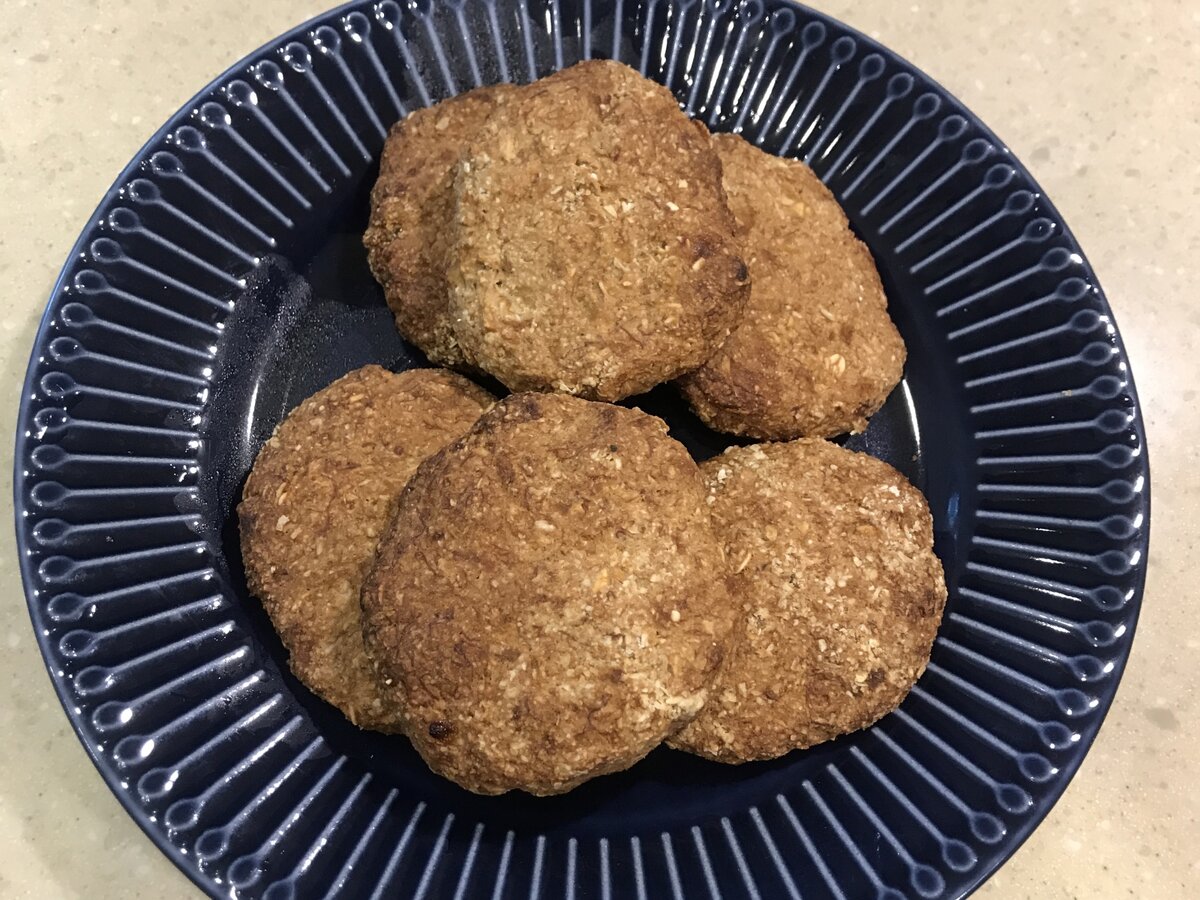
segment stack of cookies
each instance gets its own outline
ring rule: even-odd
[[[358,369],[302,403],[278,428],[256,459],[239,508],[248,581],[280,632],[297,676],[361,727],[406,734],[434,770],[478,793],[560,793],[598,775],[627,768],[661,743],[725,763],[772,758],[866,726],[899,704],[925,667],[947,594],[925,498],[893,468],[824,439],[863,428],[901,378],[905,354],[872,259],[829,192],[803,163],[777,158],[686,118],[669,91],[617,63],[594,60],[528,85],[485,87],[414,113],[393,128],[385,147],[364,243],[401,334],[443,369]],[[698,467],[660,419],[615,403],[671,380],[700,419],[716,430],[772,443],[734,447]],[[513,393],[498,401],[469,379],[488,374]]]

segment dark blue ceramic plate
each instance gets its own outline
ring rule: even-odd
[[[615,898],[931,898],[964,896],[1014,851],[1061,793],[1097,732],[1128,654],[1145,572],[1149,497],[1143,429],[1124,351],[1093,273],[1054,208],[999,141],[940,87],[871,40],[807,9],[778,2],[525,0],[353,3],[287,34],[222,75],[163,127],[117,180],[67,262],[36,340],[20,412],[15,487],[18,541],[30,610],[56,689],[94,763],[144,830],[207,893],[242,897]],[[601,779],[560,798],[478,798],[431,774],[403,739],[360,733],[293,680],[274,632],[245,589],[231,509],[255,451],[289,407],[349,369],[373,361],[401,369],[423,361],[396,336],[359,244],[384,129],[407,111],[483,82],[530,80],[588,56],[616,56],[669,85],[690,113],[778,153],[806,159],[834,190],[877,259],[911,355],[906,380],[856,445],[896,463],[929,495],[952,596],[928,672],[901,709],[868,731],[770,763],[728,768],[662,749],[626,773]],[[641,400],[701,457],[723,446],[662,389]]]

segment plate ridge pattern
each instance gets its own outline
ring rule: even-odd
[[[1095,735],[1129,651],[1144,573],[1149,505],[1144,436],[1125,353],[1094,275],[1049,201],[1001,143],[940,87],[869,39],[808,9],[778,0],[371,0],[344,5],[258,50],[203,91],[150,141],[105,199],[56,285],[30,366],[18,432],[16,491],[19,542],[30,608],[56,686],[90,755],[146,830],[206,892],[281,900],[317,896],[699,898],[961,897],[998,865],[1058,796]],[[490,807],[369,770],[324,736],[239,597],[216,530],[207,425],[227,331],[270,259],[286,255],[332,206],[348,202],[367,186],[388,126],[405,113],[477,84],[529,80],[592,56],[622,59],[669,87],[688,113],[770,151],[807,161],[840,199],[887,280],[905,284],[900,326],[918,325],[947,393],[918,399],[959,411],[970,427],[955,449],[965,468],[960,492],[930,493],[952,596],[929,670],[904,706],[873,729],[838,742],[788,779],[765,765],[761,789],[737,791],[737,809],[653,814],[628,829],[528,815],[509,822]]]

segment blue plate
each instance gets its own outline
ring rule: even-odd
[[[119,177],[66,263],[36,340],[22,401],[16,452],[17,533],[30,612],[56,689],[93,762],[146,833],[212,896],[490,898],[931,898],[964,896],[1014,851],[1060,795],[1098,730],[1128,655],[1145,573],[1149,501],[1145,439],[1125,353],[1095,277],[1053,206],[995,136],[933,81],[869,39],[813,11],[780,2],[674,0],[419,0],[349,4],[283,36],[224,73],[165,125]],[[256,449],[290,407],[347,370],[372,361],[400,369],[423,361],[397,337],[359,245],[384,130],[407,111],[481,83],[531,80],[588,56],[616,56],[670,86],[689,113],[778,153],[806,159],[833,190],[876,257],[910,353],[907,378],[856,445],[900,465],[929,496],[952,596],[928,671],[901,709],[867,731],[769,763],[724,767],[661,749],[628,772],[597,780],[561,798],[476,797],[431,774],[403,739],[359,732],[295,681],[261,608],[246,593],[231,510]],[[634,402],[663,415],[698,457],[723,446],[662,389]]]

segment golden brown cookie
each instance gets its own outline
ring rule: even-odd
[[[497,377],[512,390],[558,390],[594,399],[614,400],[646,390],[697,366],[711,355],[739,319],[749,285],[745,267],[733,239],[734,223],[721,186],[721,166],[704,125],[687,119],[668,90],[615,61],[586,61],[527,86],[497,108],[469,142],[455,179],[457,237],[449,258],[450,307],[459,344],[468,361]]]
[[[714,522],[733,575],[730,586],[743,614],[702,714],[671,740],[671,745],[717,761],[735,763],[773,758],[867,726],[899,705],[926,666],[947,595],[942,568],[933,551],[932,519],[925,499],[901,474],[879,460],[815,439],[733,448],[703,464]]]
[[[723,162],[724,184],[754,285],[742,322],[706,364],[680,380],[684,394],[699,417],[717,430],[763,439],[785,440],[802,436],[825,437],[862,430],[903,375],[905,344],[888,315],[887,300],[870,252],[852,233],[844,213],[828,189],[804,163],[768,155],[735,135],[714,135],[713,142]]]
[[[385,702],[363,649],[359,593],[395,499],[421,460],[464,433],[495,398],[462,377],[440,370],[410,370],[396,375],[374,365],[355,370],[307,399],[285,418],[259,453],[246,484],[239,509],[242,550],[250,591],[260,598],[290,654],[290,667],[299,679],[362,728],[398,731],[394,708]]]
[[[480,794],[497,794],[518,788],[538,795],[562,793],[592,777],[628,768],[694,716],[703,704],[733,619],[722,553],[713,532],[700,473],[683,447],[668,436],[665,422],[637,411],[555,394],[516,394],[500,402],[463,437],[422,464],[405,490],[362,594],[366,644],[402,713],[405,732],[433,770]]]
[[[447,315],[446,258],[453,215],[453,170],[467,141],[473,136],[496,104],[516,89],[512,85],[502,84],[473,90],[412,113],[392,127],[385,142],[378,179],[372,191],[370,224],[363,238],[372,272],[384,288],[385,297],[403,337],[420,348],[432,362],[459,367],[464,363]]]

